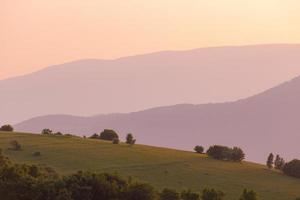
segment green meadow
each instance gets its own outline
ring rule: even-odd
[[[115,144],[105,141],[64,136],[53,136],[19,133],[0,132],[0,147],[5,155],[10,157],[14,161],[19,163],[36,164],[44,164],[53,168],[61,174],[67,174],[81,170],[85,170],[116,173],[124,177],[130,176],[133,180],[137,180],[150,183],[158,189],[166,187],[179,190],[186,189],[190,189],[194,191],[201,191],[204,187],[213,188],[221,190],[226,193],[226,200],[234,200],[238,198],[244,188],[256,190],[261,200],[293,200],[297,197],[300,197],[300,179],[289,177],[284,175],[278,171],[273,170],[269,170],[263,165],[248,162],[238,163],[219,161],[209,158],[205,155],[185,151],[141,145],[129,146],[123,143]],[[10,141],[17,140],[22,146],[22,151],[17,151],[8,150]],[[42,156],[34,156],[33,152],[40,152]]]

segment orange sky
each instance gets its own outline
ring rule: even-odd
[[[263,43],[300,43],[300,0],[294,0],[152,0],[0,0],[0,79],[33,71],[51,65],[84,58],[110,58],[163,50],[176,50],[189,49],[208,46],[256,44]]]

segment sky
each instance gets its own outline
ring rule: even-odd
[[[70,61],[89,58],[110,59],[131,55],[166,50],[182,50],[213,46],[277,43],[300,43],[300,0],[294,0],[165,0],[37,0],[0,0],[0,79],[32,72],[45,67]]]

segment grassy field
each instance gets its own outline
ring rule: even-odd
[[[293,200],[297,197],[300,197],[300,179],[285,176],[279,172],[267,170],[263,165],[245,162],[241,163],[233,163],[214,160],[202,155],[190,152],[139,145],[135,145],[131,147],[125,144],[115,145],[105,141],[62,136],[49,136],[29,134],[0,132],[0,146],[3,150],[5,155],[9,156],[13,161],[21,163],[32,163],[45,164],[52,167],[61,173],[66,174],[80,170],[89,170],[101,172],[108,172],[117,173],[124,177],[131,176],[136,180],[138,180],[150,183],[159,189],[166,187],[177,189],[179,190],[189,188],[195,191],[200,191],[205,187],[210,187],[222,190],[226,193],[226,200],[236,200],[244,188],[254,189],[262,200]],[[14,151],[8,150],[10,140],[16,140],[22,145],[23,151]],[[41,156],[37,157],[32,154],[37,151],[41,152]]]

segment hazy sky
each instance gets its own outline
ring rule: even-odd
[[[36,70],[51,65],[84,58],[110,58],[163,50],[176,50],[189,49],[208,46],[253,44],[264,43],[300,43],[300,0],[295,0],[0,0],[0,79]]]

